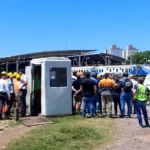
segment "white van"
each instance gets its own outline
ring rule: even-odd
[[[148,87],[150,91],[150,74],[148,74],[145,79],[144,81],[144,85]]]

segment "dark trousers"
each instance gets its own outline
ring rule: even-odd
[[[72,114],[75,114],[76,109],[75,109],[73,104],[74,102],[73,101],[74,99],[73,98],[74,92],[72,90]]]
[[[113,96],[114,106],[115,115],[117,115],[118,107],[119,104],[120,113],[121,113],[121,109],[120,96]]]
[[[14,102],[14,95],[15,97],[14,93],[11,93],[10,96],[10,100],[7,101],[7,107],[6,114],[9,115],[10,115],[11,109]]]
[[[142,111],[144,117],[145,123],[147,126],[149,124],[148,120],[148,116],[146,106],[146,101],[143,101],[135,100],[135,105],[137,116],[139,123],[140,126],[143,126],[141,112]]]
[[[98,97],[99,104],[99,108],[101,115],[102,113],[102,106],[101,97],[101,93],[99,93],[99,99]]]
[[[4,105],[7,100],[7,94],[1,94],[0,92],[0,120],[2,117],[2,110]]]
[[[19,104],[19,108],[20,110],[19,111],[22,116],[25,116],[26,114],[26,100],[27,90],[21,90],[20,93]]]

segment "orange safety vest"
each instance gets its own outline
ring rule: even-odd
[[[16,78],[13,78],[13,79],[14,84],[17,80]]]
[[[2,110],[3,115],[5,113],[7,109],[7,105],[5,104],[4,103]]]
[[[14,83],[14,89],[15,93],[18,93],[19,91],[20,81],[16,80]]]

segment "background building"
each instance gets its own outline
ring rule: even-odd
[[[137,49],[131,45],[128,45],[126,49],[126,57],[124,58],[128,59],[128,57],[132,55],[137,52],[138,52],[138,49]]]
[[[120,48],[115,45],[113,45],[109,48],[111,49],[106,49],[104,52],[104,53],[116,56],[121,57],[127,59],[128,59],[128,57],[132,55],[137,52],[138,52],[138,49],[137,49],[131,45],[128,45],[126,49],[125,50]]]
[[[120,48],[115,45],[112,45],[110,48],[110,49],[105,50],[105,53],[112,55],[119,56],[117,57],[122,57],[122,53],[123,49]]]
[[[126,58],[126,50],[122,50],[122,58]]]

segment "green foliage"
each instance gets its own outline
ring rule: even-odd
[[[150,61],[150,50],[146,50],[148,51],[140,52],[136,53],[128,58],[128,60],[131,60],[133,64],[147,64],[148,62],[149,59]]]
[[[79,150],[77,149],[84,150],[92,150],[100,148],[104,143],[106,143],[113,138],[116,132],[115,129],[115,124],[113,119],[82,119],[81,116],[67,116],[69,117],[59,118],[51,118],[49,119],[53,120],[54,124],[43,126],[40,128],[32,130],[31,132],[27,134],[23,137],[21,139],[12,141],[9,145],[8,144],[7,150]]]

